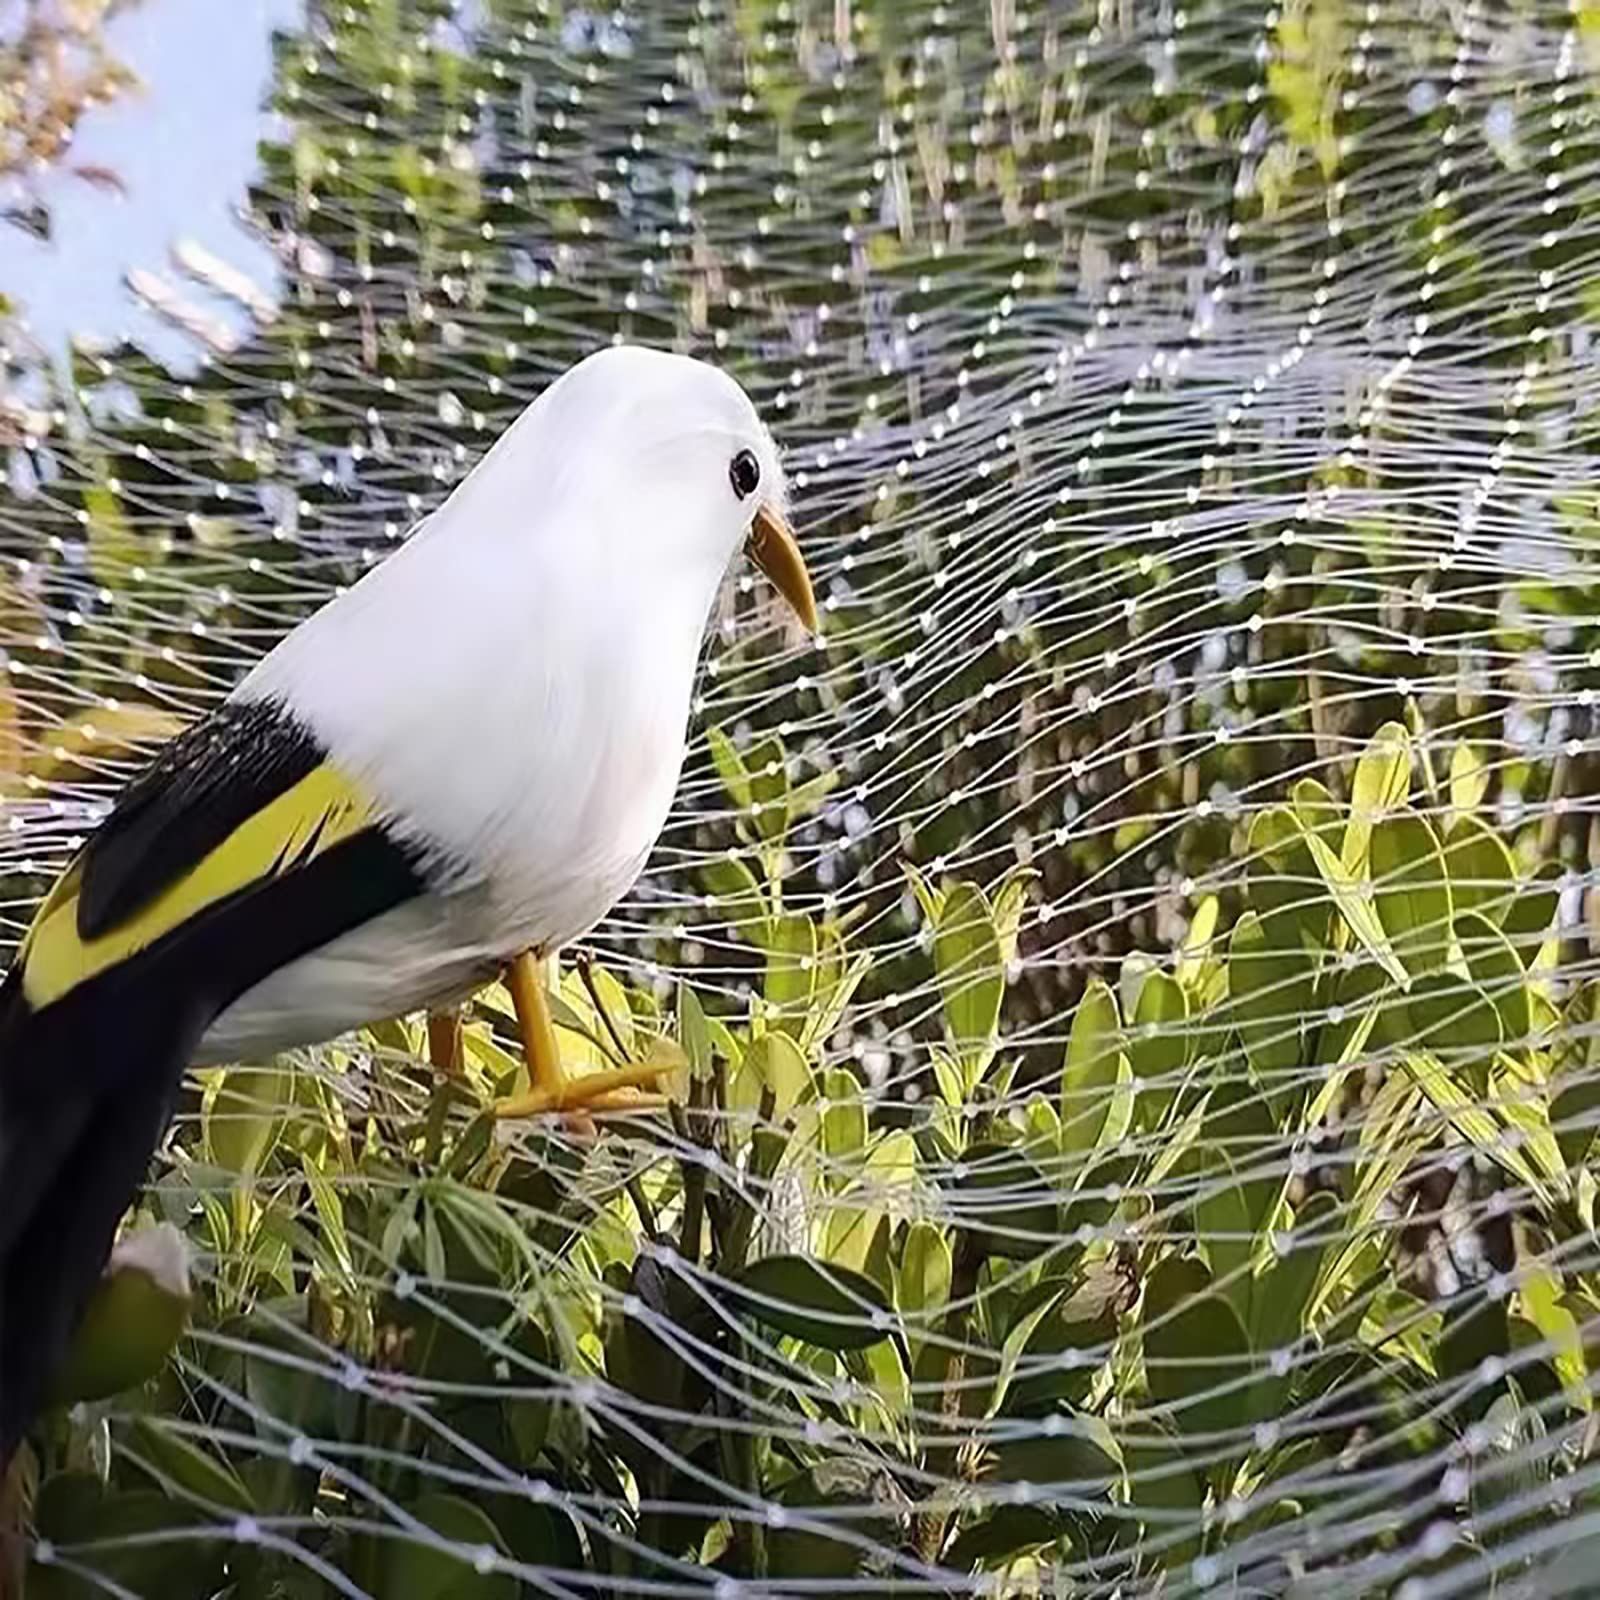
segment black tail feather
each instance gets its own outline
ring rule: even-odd
[[[166,1125],[174,1095],[203,1021],[147,1004],[107,1006],[97,984],[36,1014],[28,1005],[13,974],[0,989],[0,1472],[44,1401],[78,1319],[101,1272],[121,1218],[135,1195]],[[107,1018],[115,1018],[116,1033],[108,1037]]]

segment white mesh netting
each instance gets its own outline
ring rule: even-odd
[[[1557,1595],[1600,1592],[1600,1493],[1589,1369],[1600,1304],[1594,1224],[1596,679],[1599,674],[1600,11],[1591,3],[1072,4],[663,0],[606,11],[543,1],[313,3],[279,38],[251,216],[282,274],[270,291],[202,252],[130,262],[142,301],[206,350],[187,374],[119,342],[60,355],[29,340],[16,303],[4,351],[0,726],[8,944],[143,748],[213,701],[285,629],[400,539],[554,373],[614,337],[706,354],[741,377],[784,445],[826,635],[805,643],[749,579],[733,582],[709,645],[679,802],[646,877],[560,982],[571,1058],[681,1048],[688,1060],[672,1113],[493,1133],[485,1110],[519,1070],[502,993],[469,1011],[459,1071],[433,1069],[419,1018],[291,1060],[196,1077],[131,1228],[176,1224],[191,1248],[192,1319],[158,1378],[47,1419],[31,1450],[29,1594],[203,1596],[840,1593]]]

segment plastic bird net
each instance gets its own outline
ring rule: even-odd
[[[120,1281],[182,1233],[190,1295],[181,1335],[146,1308],[107,1313],[120,1376],[41,1420],[5,1502],[35,1596],[919,1594],[1548,1596],[1600,1592],[1595,1191],[1600,623],[1600,11],[1591,3],[1032,4],[1025,0],[663,0],[606,11],[542,0],[314,3],[273,38],[267,117],[243,215],[268,271],[187,244],[129,263],[128,339],[53,348],[10,303],[0,413],[0,746],[7,943],[150,746],[212,703],[285,630],[394,547],[555,373],[612,339],[700,353],[738,375],[784,446],[825,632],[811,643],[749,577],[731,579],[712,629],[673,818],[641,883],[551,981],[568,1066],[651,1057],[674,1064],[673,1105],[583,1125],[494,1121],[492,1102],[526,1080],[503,989],[447,1022],[405,1018],[306,1054],[191,1076],[119,1250]],[[0,292],[53,219],[14,166]],[[8,111],[58,163],[69,124],[37,82]],[[28,11],[5,70],[26,80]]]

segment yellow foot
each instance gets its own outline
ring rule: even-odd
[[[537,1088],[524,1095],[509,1097],[496,1102],[494,1108],[497,1117],[508,1118],[575,1111],[628,1110],[653,1109],[665,1104],[665,1097],[657,1094],[639,1094],[641,1088],[653,1088],[668,1069],[660,1065],[641,1065],[628,1068],[598,1071],[564,1079],[556,1085]]]

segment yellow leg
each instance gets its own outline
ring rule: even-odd
[[[659,1066],[635,1066],[568,1077],[561,1066],[558,1046],[537,958],[527,951],[510,963],[505,980],[514,1004],[530,1079],[530,1093],[497,1101],[494,1110],[499,1117],[517,1117],[582,1110],[641,1109],[661,1103],[658,1097],[637,1095],[631,1091],[655,1085],[666,1069]]]

